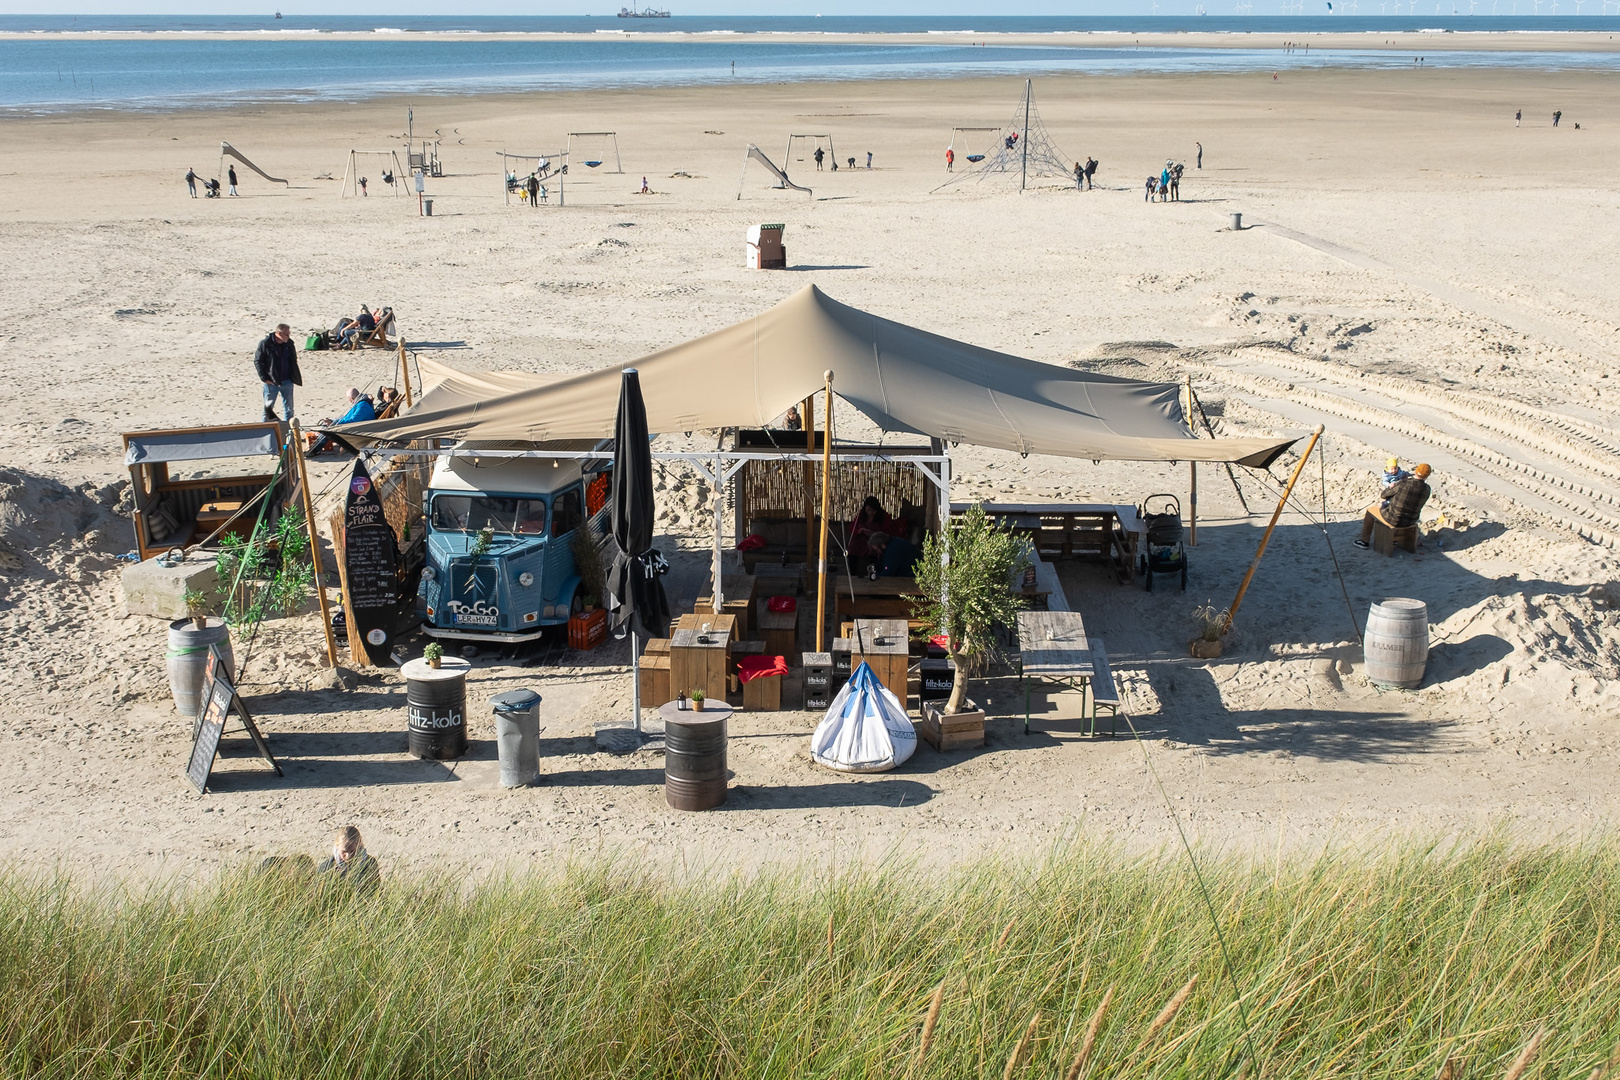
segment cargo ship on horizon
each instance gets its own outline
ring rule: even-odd
[[[655,9],[651,7],[644,9],[639,9],[632,7],[622,7],[618,14],[618,18],[669,18],[672,14],[667,10]]]

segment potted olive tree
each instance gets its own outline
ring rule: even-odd
[[[954,744],[947,731],[954,727],[963,733],[955,745],[977,744],[983,737],[983,711],[966,698],[967,682],[998,652],[994,628],[1012,625],[1025,600],[1011,586],[1029,563],[1024,543],[1007,529],[998,528],[977,504],[947,526],[948,532],[926,538],[914,575],[922,597],[922,612],[928,623],[947,638],[947,650],[956,667],[951,693],[942,711],[925,704],[923,734],[941,750]]]

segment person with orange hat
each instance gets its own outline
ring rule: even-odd
[[[1376,523],[1381,522],[1393,529],[1412,527],[1418,524],[1422,510],[1430,496],[1431,490],[1427,480],[1432,471],[1428,464],[1417,464],[1406,478],[1383,489],[1380,502],[1369,506],[1364,513],[1360,537],[1354,541],[1356,546],[1364,549],[1370,547],[1370,539]]]

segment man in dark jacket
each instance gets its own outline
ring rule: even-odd
[[[274,407],[278,395],[284,404],[285,419],[290,421],[294,416],[294,386],[302,386],[302,381],[295,345],[291,338],[289,324],[282,323],[259,343],[254,360],[257,373],[263,386],[264,421],[278,420]]]
[[[1381,496],[1381,502],[1366,509],[1360,537],[1354,542],[1359,548],[1367,548],[1376,522],[1381,521],[1392,528],[1404,528],[1417,525],[1423,508],[1432,492],[1426,480],[1432,471],[1428,464],[1420,464],[1414,467],[1411,475],[1385,488]]]

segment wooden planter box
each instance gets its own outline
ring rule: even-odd
[[[939,752],[985,745],[985,712],[981,709],[973,709],[973,702],[967,701],[971,710],[949,715],[941,713],[936,703],[925,703],[922,710],[922,720],[916,724],[918,734]]]

